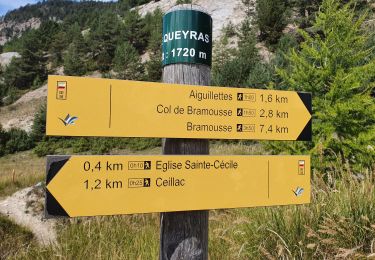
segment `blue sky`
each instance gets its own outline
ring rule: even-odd
[[[7,11],[9,11],[28,4],[33,4],[38,2],[38,0],[0,0],[0,16],[5,15]],[[98,1],[108,2],[112,0],[110,0],[100,0]]]

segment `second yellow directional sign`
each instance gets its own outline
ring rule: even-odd
[[[165,155],[163,156],[49,156],[47,164],[46,203],[46,213],[50,216],[89,216],[176,211],[264,206],[310,203],[310,156],[203,156],[195,155],[181,156]]]
[[[48,83],[47,122],[47,135],[82,136],[133,137],[203,138],[208,139],[255,139],[278,140],[311,140],[311,94],[299,92],[217,87],[192,86],[186,85],[182,86],[170,84],[103,79],[57,76],[49,76]]]

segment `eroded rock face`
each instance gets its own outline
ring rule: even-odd
[[[27,21],[22,23],[18,23],[14,21],[4,22],[0,22],[0,45],[3,45],[12,38],[21,36],[22,33],[28,29],[36,29],[40,27],[41,23],[40,19],[38,18],[32,18]]]
[[[213,20],[213,39],[216,40],[220,37],[222,29],[231,22],[235,26],[239,25],[243,20],[245,16],[245,10],[244,6],[240,0],[217,0],[213,1],[207,0],[196,0],[192,2],[194,5],[198,5],[205,9],[212,16]],[[151,13],[159,7],[163,12],[166,12],[176,4],[176,0],[163,0],[159,1],[153,1],[147,4],[138,7],[139,14],[143,16],[147,14],[147,13]],[[253,7],[255,10],[255,0],[253,2]]]
[[[38,183],[37,185],[27,188],[21,190],[6,198],[0,202],[0,213],[6,216],[19,225],[23,226],[32,231],[40,245],[48,245],[56,243],[55,219],[45,219],[44,214],[44,186],[42,183]]]
[[[8,66],[14,56],[15,57],[17,58],[20,57],[20,54],[16,52],[8,52],[0,54],[0,64],[3,68],[4,67]]]

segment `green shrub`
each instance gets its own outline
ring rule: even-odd
[[[161,139],[159,138],[128,138],[124,140],[126,144],[126,147],[132,150],[138,151],[156,147],[161,146]]]
[[[32,138],[34,142],[38,142],[43,140],[44,138],[45,140],[46,128],[46,106],[44,103],[39,109],[34,118],[33,123],[31,134],[31,138]]]
[[[238,49],[230,49],[226,48],[225,43],[226,39],[224,38],[214,50],[215,54],[213,63],[214,63],[212,74],[212,79],[213,85],[237,87],[245,87],[253,70],[260,64],[260,58],[256,46],[256,38],[254,32],[249,28],[243,27],[239,35],[240,39]]]
[[[17,129],[13,128],[8,131],[5,131],[0,124],[0,156],[13,153],[20,151],[23,151],[31,149],[34,145],[34,143],[25,130]]]
[[[300,31],[304,41],[300,46],[300,50],[294,50],[288,56],[289,65],[287,69],[279,69],[278,72],[284,84],[295,90],[312,92],[313,98],[313,143],[304,145],[295,143],[270,144],[274,151],[305,152],[309,151],[313,154],[316,161],[315,166],[330,168],[330,162],[338,160],[349,164],[355,169],[360,171],[365,167],[373,167],[375,160],[375,107],[374,98],[370,96],[374,86],[373,82],[375,73],[375,58],[369,58],[372,48],[366,47],[369,37],[369,33],[362,29],[367,14],[358,16],[350,2],[342,6],[339,0],[324,0],[313,27],[315,33],[309,35],[304,31]]]
[[[53,155],[55,152],[57,148],[55,143],[50,141],[44,141],[46,142],[41,142],[37,144],[33,151],[37,156],[42,157],[48,155]]]
[[[34,144],[34,143],[29,136],[26,131],[19,129],[13,128],[6,132],[5,136],[7,140],[5,144],[5,151],[10,154],[15,152],[28,150],[32,148]]]
[[[5,147],[6,143],[8,139],[8,137],[6,131],[3,129],[1,123],[0,126],[0,156],[2,156],[6,154]]]
[[[287,24],[286,15],[287,5],[287,1],[283,0],[257,0],[256,11],[257,9],[257,15],[256,20],[258,27],[260,31],[260,35],[259,36],[261,41],[265,41],[269,44],[276,44],[281,36],[283,30]]]
[[[191,4],[192,2],[192,0],[177,0],[176,3],[176,5],[185,4]]]

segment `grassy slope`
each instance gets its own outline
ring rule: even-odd
[[[0,216],[0,259],[6,259],[15,256],[20,252],[24,251],[27,247],[31,246],[35,246],[33,239],[33,235],[32,233],[17,225],[12,222],[5,217],[1,215]]]
[[[0,157],[0,198],[9,195],[22,188],[31,186],[45,179],[45,158],[40,158],[35,155],[30,151],[26,152],[19,153],[12,155],[8,155],[4,157]]]
[[[374,184],[375,172],[369,172],[359,180],[354,179],[351,173],[347,171],[344,165],[337,165],[337,171],[333,173],[314,173],[312,182],[313,186],[313,200],[311,205],[225,210],[210,211],[210,231],[209,240],[210,259],[270,259],[283,257],[296,258],[328,258],[341,257],[358,258],[372,255],[375,247],[375,193]],[[156,259],[158,255],[158,239],[159,219],[158,214],[146,214],[142,215],[84,218],[61,221],[59,225],[59,247],[39,247],[32,243],[28,249],[18,253],[17,258],[33,258],[49,259],[53,258],[74,259]],[[213,145],[211,154],[249,154],[260,153],[259,148],[253,148],[241,145]],[[160,152],[160,148],[142,152],[148,154],[156,154]]]

